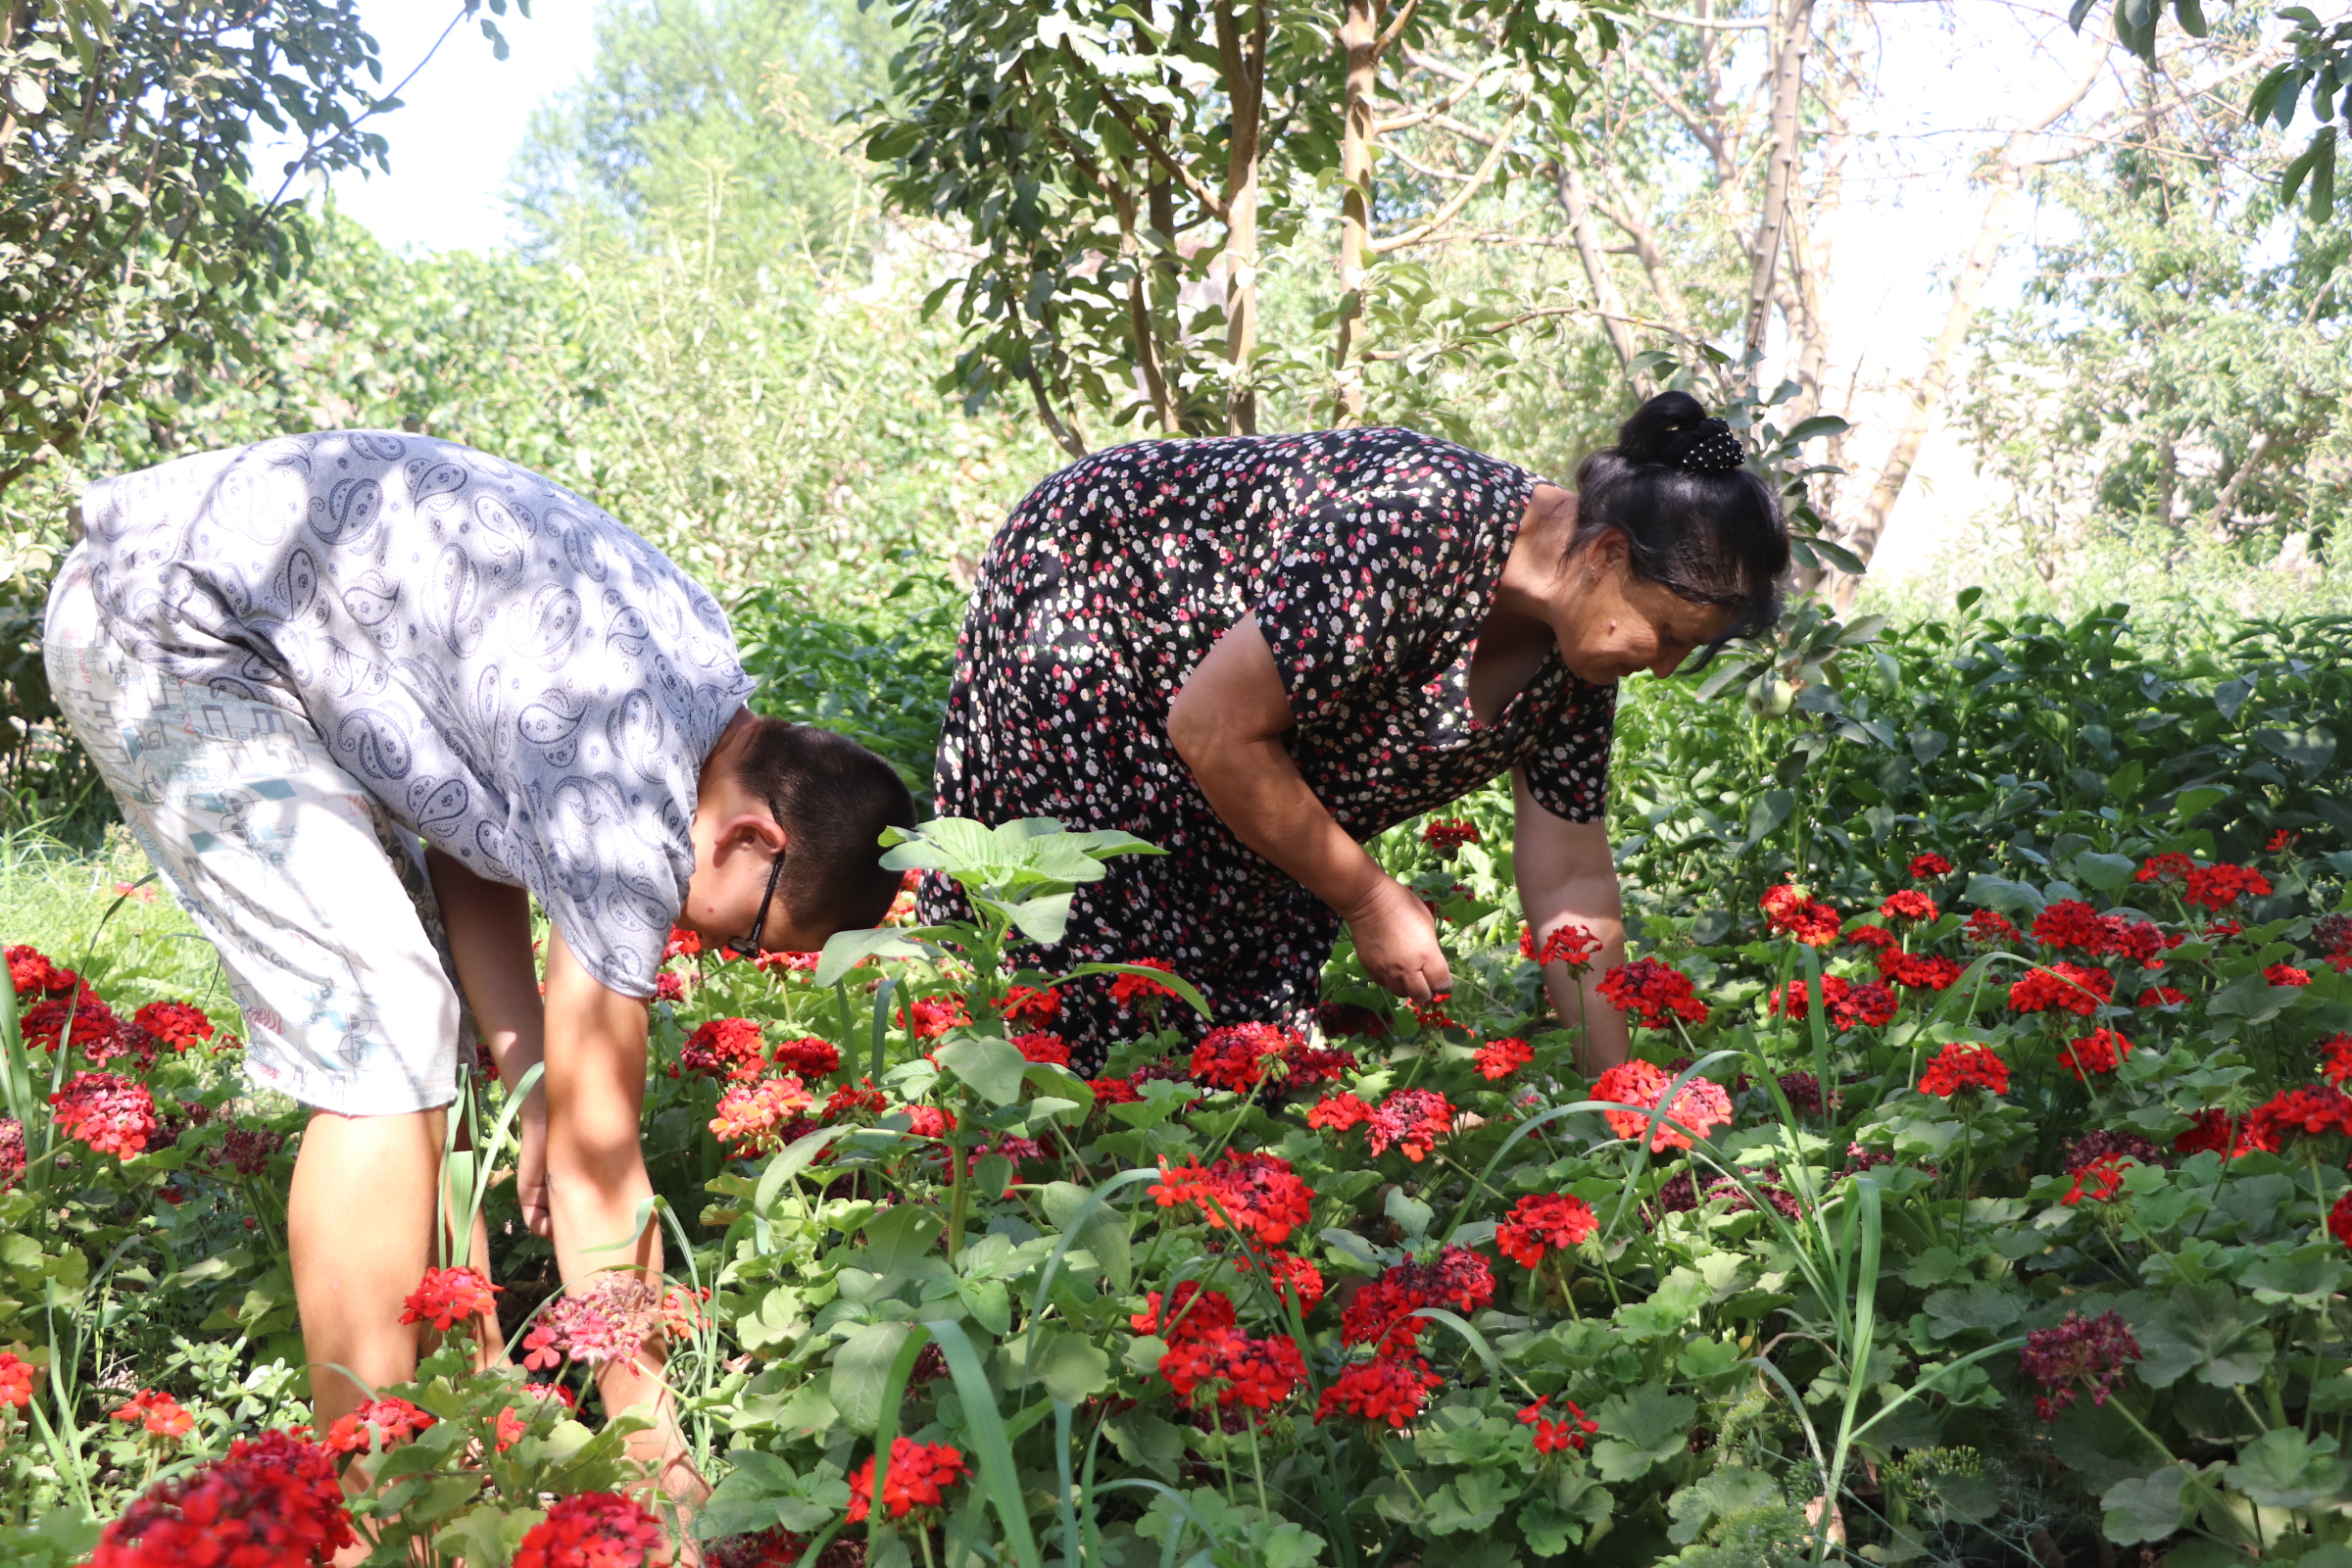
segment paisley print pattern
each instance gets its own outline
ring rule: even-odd
[[[453,443],[394,432],[338,430],[200,455],[92,485],[82,500],[90,582],[106,632],[131,658],[208,691],[306,714],[334,757],[407,829],[489,878],[529,888],[581,959],[612,990],[648,996],[693,865],[690,826],[702,762],[750,688],[721,607],[670,562],[602,510],[543,476]]]
[[[997,823],[1035,815],[1138,833],[1170,854],[1112,859],[1107,879],[1078,889],[1068,933],[1054,963],[1162,957],[1200,987],[1222,1020],[1304,1021],[1341,923],[1319,900],[1238,841],[1205,801],[1165,736],[1168,704],[1222,631],[1253,611],[1285,679],[1297,724],[1288,744],[1308,784],[1344,828],[1361,841],[1520,765],[1539,804],[1570,821],[1601,818],[1617,689],[1581,682],[1554,655],[1490,724],[1472,719],[1466,688],[1470,660],[1536,480],[1524,470],[1414,431],[1361,429],[1284,437],[1142,442],[1094,455],[1043,481],[1018,507],[986,553],[962,631],[935,781],[940,811]],[[1082,1065],[1099,1068],[1107,1041],[1135,1030],[1100,982],[1086,982],[1066,1001],[1061,1026]],[[921,901],[930,919],[954,909],[950,889],[930,884]]]

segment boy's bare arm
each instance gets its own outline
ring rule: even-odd
[[[482,878],[438,850],[427,849],[426,863],[464,990],[502,1082],[511,1089],[544,1056],[545,1017],[531,944],[528,895],[525,890]],[[546,1099],[543,1085],[533,1091],[518,1117],[517,1194],[528,1228],[542,1237],[549,1233],[546,1171]]]

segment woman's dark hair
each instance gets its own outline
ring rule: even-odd
[[[1781,615],[1782,578],[1789,565],[1789,538],[1777,496],[1761,475],[1744,465],[1736,435],[1688,392],[1668,391],[1651,398],[1620,426],[1618,443],[1587,457],[1576,472],[1577,517],[1572,554],[1612,528],[1625,536],[1634,574],[1695,603],[1737,608],[1724,640],[1768,629]]]
[[[794,927],[810,935],[872,927],[885,916],[900,887],[901,873],[882,868],[879,837],[887,826],[912,827],[917,819],[911,793],[892,765],[869,749],[834,732],[770,717],[758,717],[735,762],[738,781],[766,803],[788,838],[780,892]]]

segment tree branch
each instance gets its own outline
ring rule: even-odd
[[[1231,220],[1227,205],[1173,156],[1157,135],[1127,112],[1109,83],[1075,52],[1065,37],[1059,47],[1065,59],[1093,81],[1101,91],[1105,106],[1140,148],[1178,181],[1207,210],[1221,220]]]
[[[1509,133],[1523,106],[1514,106],[1477,172],[1429,220],[1402,234],[1370,243],[1369,248],[1373,255],[1383,255],[1411,246],[1444,228],[1491,179],[1508,146]]]

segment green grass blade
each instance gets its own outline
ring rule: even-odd
[[[926,1320],[923,1324],[942,1350],[962,1401],[985,1484],[997,1509],[1013,1568],[1043,1568],[1043,1560],[1029,1522],[1006,1431],[983,1366],[961,1325],[952,1320]],[[880,1512],[881,1469],[877,1464],[875,1512]]]

